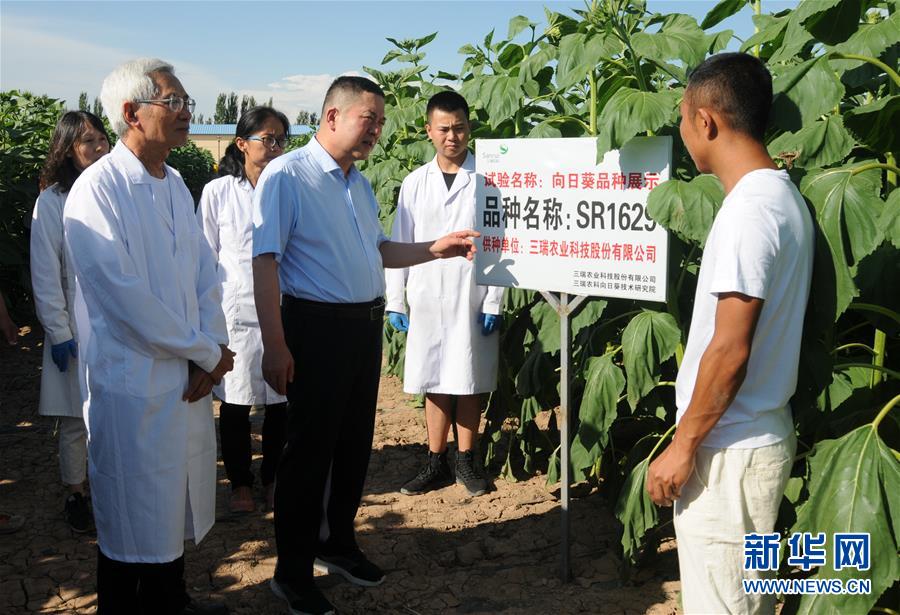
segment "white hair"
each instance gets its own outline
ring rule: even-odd
[[[129,128],[123,114],[123,102],[131,102],[140,99],[151,99],[159,95],[159,90],[150,75],[156,72],[164,72],[174,75],[174,69],[172,65],[155,58],[139,58],[125,63],[117,67],[104,79],[100,93],[100,101],[113,130],[119,138],[123,137]]]

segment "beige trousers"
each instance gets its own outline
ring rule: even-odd
[[[789,477],[797,441],[793,435],[779,443],[755,449],[721,449],[702,447],[698,450],[694,472],[682,489],[681,497],[674,503],[674,516],[681,581],[683,612],[688,615],[753,614],[771,615],[774,611],[775,595],[744,594],[742,579],[773,576],[774,572],[744,571],[744,535],[750,533],[769,533],[773,531],[780,503]]]
[[[87,443],[87,434],[84,419],[79,417],[60,416],[58,425],[59,435],[59,457],[61,478],[64,485],[80,485],[86,480]]]

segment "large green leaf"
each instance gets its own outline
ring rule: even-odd
[[[883,230],[885,237],[895,248],[900,249],[900,190],[894,189],[887,198],[882,218],[879,222],[879,227]]]
[[[795,165],[808,168],[829,166],[844,159],[850,152],[855,142],[845,128],[840,115],[830,115],[825,118],[805,126],[795,133],[785,132],[768,145],[768,152],[774,157],[792,161]]]
[[[539,395],[545,387],[549,376],[553,375],[554,367],[550,355],[546,353],[539,342],[533,342],[522,364],[515,377],[515,388],[518,395],[524,397],[530,397]]]
[[[637,54],[643,57],[659,62],[664,62],[670,60],[680,60],[690,67],[698,65],[705,57],[708,45],[706,35],[693,17],[683,14],[675,13],[667,16],[663,21],[658,32],[651,33],[645,32],[636,32],[631,39],[631,44]]]
[[[388,158],[371,165],[367,166],[363,173],[372,184],[379,186],[385,182],[394,179],[400,181],[404,178],[408,171],[397,158]]]
[[[834,109],[843,97],[844,87],[836,76],[825,58],[819,57],[805,62],[787,70],[775,78],[773,84],[773,92],[774,96],[772,114],[774,123],[784,130],[795,131]]]
[[[677,102],[682,94],[681,90],[669,90],[658,92],[644,92],[627,86],[618,90],[612,95],[600,114],[597,125],[601,128],[597,140],[597,160],[600,161],[607,152],[613,149],[617,149],[639,133],[649,131],[655,131],[670,121],[674,113]]]
[[[834,46],[833,50],[841,53],[862,55],[877,58],[890,46],[896,43],[900,29],[900,12],[895,12],[887,18],[876,24],[860,24],[856,33],[844,42]]]
[[[540,301],[531,308],[531,318],[537,329],[536,339],[540,342],[544,352],[555,353],[560,350],[560,333],[559,316],[553,307],[545,301]],[[574,339],[582,329],[595,323],[601,316],[607,304],[606,300],[596,299],[588,299],[580,310],[571,321],[572,340]],[[530,343],[533,337],[529,335],[524,339],[526,344]]]
[[[613,363],[611,354],[600,357],[593,357],[588,361],[585,373],[585,387],[579,412],[580,421],[578,431],[570,449],[572,466],[576,472],[580,472],[586,477],[597,459],[602,453],[607,444],[609,428],[617,416],[616,409],[619,397],[625,385],[625,378],[620,368]]]
[[[664,182],[652,190],[648,197],[648,213],[650,217],[665,228],[687,241],[704,245],[715,216],[725,196],[721,182],[714,175],[701,175],[688,182],[675,179]]]
[[[498,57],[497,62],[505,71],[510,71],[521,64],[526,54],[524,47],[521,45],[509,43],[502,50]]]
[[[856,32],[859,25],[862,8],[861,0],[807,0],[796,9],[805,28],[819,41],[829,44],[837,44],[845,41]],[[805,11],[811,12],[810,17],[803,17]]]
[[[803,23],[821,13],[834,8],[846,0],[801,0],[790,15],[791,18]]]
[[[838,439],[817,442],[810,460],[809,499],[799,508],[795,532],[825,533],[828,537],[827,564],[818,570],[816,577],[841,579],[862,578],[871,579],[872,590],[871,594],[834,596],[820,595],[806,595],[800,600],[799,614],[820,614],[867,613],[881,594],[900,577],[900,463],[891,450],[881,439],[871,425],[865,425]],[[853,569],[834,570],[834,550],[831,536],[837,532],[869,533],[870,539],[871,567],[865,571]]]
[[[896,338],[900,332],[900,317],[890,318],[890,314],[896,315],[900,313],[900,252],[886,240],[871,254],[862,260],[858,265],[855,281],[860,293],[859,299],[861,303],[879,306],[884,312],[863,311],[862,315],[875,327],[881,330],[890,338]],[[885,226],[886,218],[884,213],[879,221],[879,225],[887,236]],[[870,362],[870,356],[859,357],[863,363]],[[893,355],[888,351],[888,357]],[[873,375],[871,370],[868,375]]]
[[[734,35],[734,31],[729,29],[708,36],[707,39],[708,45],[707,52],[710,54],[714,54],[718,53],[727,47]]]
[[[562,137],[562,133],[558,126],[559,124],[555,122],[544,121],[535,125],[531,130],[528,135],[529,138],[557,138]]]
[[[745,52],[756,46],[768,43],[776,44],[783,35],[789,21],[789,16],[778,17],[770,15],[754,15],[752,19],[757,32],[743,43],[739,50]]]
[[[704,18],[700,26],[704,30],[708,29],[716,25],[725,19],[739,12],[742,8],[748,4],[749,0],[721,0],[716,6],[711,9]]]
[[[511,40],[523,30],[527,28],[533,28],[537,26],[537,24],[533,22],[527,17],[520,15],[518,15],[511,18],[509,22],[507,38]]]
[[[541,44],[536,52],[525,58],[519,68],[519,77],[520,83],[529,80],[536,80],[539,74],[549,63],[557,58],[557,47],[552,45],[545,44]]]
[[[897,128],[900,124],[900,95],[884,97],[866,105],[849,110],[844,115],[844,121],[847,128],[857,139],[874,151],[880,153],[886,153],[900,150],[900,132]]]
[[[659,519],[657,508],[650,498],[645,488],[646,478],[648,467],[651,460],[647,448],[652,447],[660,436],[651,434],[643,438],[628,455],[647,455],[641,461],[634,464],[627,477],[619,493],[615,509],[615,516],[623,525],[622,545],[625,559],[633,562],[635,554],[647,532],[657,525]]]
[[[864,367],[846,367],[832,373],[832,382],[828,387],[828,394],[830,403],[830,407],[832,411],[840,407],[852,395],[854,390],[869,386],[872,370]]]
[[[587,79],[588,75],[592,73],[602,59],[611,55],[619,49],[620,44],[614,37],[601,34],[592,34],[574,33],[561,38],[559,46],[559,60],[557,65],[556,80],[557,88],[561,91],[566,90],[573,85]]]
[[[659,380],[659,365],[672,356],[681,340],[681,332],[673,316],[669,313],[645,310],[629,321],[622,335],[622,345],[624,365],[628,377],[627,384],[627,392],[629,405],[634,409],[641,398],[655,387]]]
[[[522,91],[518,82],[518,77],[513,77],[506,75],[481,75],[473,78],[463,84],[460,93],[474,106],[481,106],[487,111],[491,128],[495,128],[501,123],[514,115],[521,105]]]
[[[853,280],[857,263],[873,251],[882,242],[883,232],[878,223],[884,208],[884,203],[879,196],[881,178],[877,169],[858,172],[858,168],[843,167],[807,174],[801,182],[801,191],[814,205],[818,222],[829,246],[835,269],[837,301],[836,316],[841,314],[858,292]]]
[[[773,53],[769,59],[769,63],[770,67],[774,64],[785,62],[791,62],[810,41],[813,41],[813,37],[803,26],[801,22],[797,17],[797,12],[792,12],[787,19],[787,23],[781,43],[780,47]]]
[[[626,86],[634,80],[629,76],[616,73],[612,76],[606,79],[598,81],[596,85],[597,91],[597,106],[602,109],[613,95],[620,89]]]

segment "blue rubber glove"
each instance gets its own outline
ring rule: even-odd
[[[402,313],[388,311],[387,314],[389,323],[396,331],[407,332],[409,325],[409,320],[407,315]]]
[[[77,357],[77,345],[73,338],[69,340],[58,344],[51,345],[51,356],[53,361],[61,372],[66,372],[67,370],[69,356]]]
[[[481,313],[480,317],[482,328],[482,335],[488,336],[498,329],[500,325],[501,319],[499,315]]]

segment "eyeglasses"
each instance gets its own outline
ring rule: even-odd
[[[172,112],[177,113],[181,112],[184,107],[187,107],[189,113],[193,113],[196,106],[196,102],[193,98],[187,97],[181,98],[173,95],[165,99],[139,99],[132,101],[139,103],[166,103],[168,107]]]
[[[261,136],[253,135],[252,136],[246,137],[245,140],[252,141],[258,141],[268,148],[274,148],[276,144],[279,148],[283,149],[287,142],[288,138],[286,137],[277,138],[270,135],[265,135]]]

